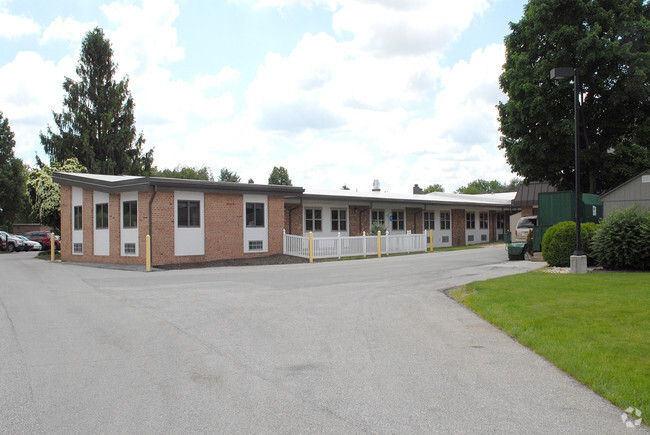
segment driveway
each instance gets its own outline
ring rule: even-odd
[[[371,433],[627,433],[618,409],[446,296],[442,290],[459,284],[536,269],[541,263],[507,261],[503,246],[473,250],[340,262],[271,266],[214,268],[146,273],[47,262],[34,259],[32,254],[0,255],[0,431],[4,433],[46,432],[51,433],[194,433],[198,432]]]

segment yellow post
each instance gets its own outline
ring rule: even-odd
[[[309,237],[309,262],[312,263],[313,263],[313,235],[311,231],[310,230]]]
[[[430,252],[433,252],[433,230],[430,230]]]
[[[145,251],[146,259],[146,271],[149,272],[151,271],[151,237],[147,233],[146,238],[146,247]]]
[[[52,263],[55,259],[55,236],[53,232],[51,232],[50,235],[51,248],[50,250],[51,257],[51,261]]]
[[[377,235],[378,239],[378,257],[381,258],[381,231],[378,231]]]

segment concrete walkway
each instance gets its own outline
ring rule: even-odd
[[[27,253],[0,256],[0,433],[197,433],[278,433],[630,433],[620,420],[621,411],[447,297],[441,290],[473,281],[540,268],[543,263],[507,262],[503,246],[483,249],[331,263],[183,270],[152,273],[85,267],[37,260]]]

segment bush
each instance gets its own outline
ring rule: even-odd
[[[575,241],[576,237],[576,229],[574,221],[565,221],[558,224],[548,229],[544,235],[542,242],[542,253],[544,260],[552,266],[560,266],[562,267],[570,265],[570,258],[576,250],[576,245]],[[593,237],[599,226],[594,223],[583,223],[581,226],[581,247],[588,259],[588,263],[592,266],[595,262],[595,257],[593,251]]]
[[[376,221],[372,223],[370,231],[371,235],[377,235],[380,230],[382,235],[385,235],[387,232],[386,226],[379,222]]]
[[[542,254],[543,258],[549,265],[562,267],[570,265],[570,257],[575,250],[575,240],[576,236],[575,229],[575,223],[571,221],[561,222],[549,228],[545,233],[542,242]]]
[[[650,211],[643,212],[636,206],[631,208],[617,211],[607,219],[603,220],[593,237],[591,248],[598,263],[607,269],[627,269],[650,270]]]

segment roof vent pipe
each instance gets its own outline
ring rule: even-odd
[[[379,180],[375,179],[374,181],[373,179],[373,186],[372,191],[375,192],[379,192],[380,190],[380,185]]]

